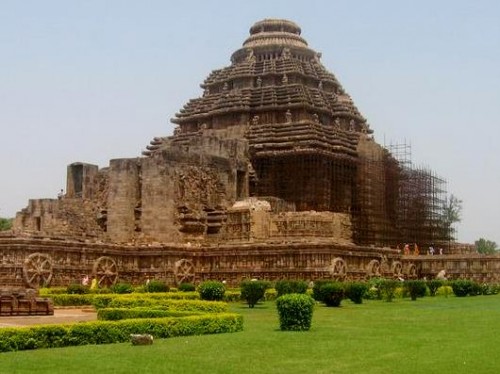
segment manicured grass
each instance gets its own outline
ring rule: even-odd
[[[158,340],[151,346],[134,346],[122,344],[51,349],[0,354],[0,373],[187,373],[191,374],[234,373],[240,374],[251,373],[433,373],[498,373],[500,363],[500,296],[482,296],[461,298],[451,297],[420,298],[416,302],[398,299],[391,303],[380,301],[367,301],[359,306],[344,300],[341,308],[316,307],[311,330],[307,332],[282,332],[278,330],[278,320],[274,303],[257,304],[253,310],[242,304],[232,304],[231,309],[245,316],[245,330],[239,333],[186,337]]]

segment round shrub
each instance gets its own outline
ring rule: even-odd
[[[280,327],[281,331],[305,331],[309,330],[311,325],[314,306],[315,303],[313,298],[305,294],[295,294],[286,294],[276,299],[276,303],[279,317]]]
[[[110,291],[111,289],[112,293],[119,294],[125,294],[132,293],[134,289],[133,289],[132,285],[131,285],[127,283],[118,283],[110,287]]]
[[[147,283],[144,287],[144,292],[153,293],[163,292],[167,292],[170,290],[169,289],[168,285],[164,282],[156,280],[151,280],[151,281]]]
[[[178,287],[178,291],[183,292],[191,292],[196,290],[196,286],[191,283],[180,283]]]
[[[249,307],[253,308],[256,303],[263,298],[264,298],[265,292],[270,286],[269,282],[263,281],[245,281],[240,284],[241,292],[241,298],[246,301]]]
[[[400,284],[400,282],[396,280],[392,279],[383,279],[379,284],[380,295],[384,301],[390,302],[394,299],[396,291],[396,289]]]
[[[308,286],[305,281],[297,280],[281,280],[275,283],[275,288],[277,292],[277,296],[279,297],[285,294],[298,293],[305,294],[307,290]]]
[[[332,282],[332,280],[326,279],[315,280],[312,290],[312,297],[317,301],[322,302],[322,296],[320,290],[323,285]]]
[[[459,279],[452,282],[451,281],[451,286],[454,294],[458,297],[464,297],[470,294],[473,288],[473,282],[469,280],[465,279]]]
[[[320,301],[324,303],[328,307],[339,307],[344,296],[345,292],[343,283],[337,282],[328,282],[321,285],[319,291],[320,297]]]
[[[198,286],[198,291],[200,295],[200,299],[204,300],[213,301],[220,301],[224,299],[225,288],[223,283],[218,281],[205,281]]]
[[[437,290],[444,284],[443,280],[439,279],[432,279],[427,282],[427,288],[428,286],[430,296],[436,296]]]
[[[364,296],[368,289],[368,285],[366,283],[360,282],[352,282],[347,284],[345,291],[346,297],[356,304],[362,304],[362,301]]]
[[[409,280],[405,282],[404,281],[404,286],[408,293],[411,299],[411,300],[415,301],[418,297],[424,297],[427,289],[425,281],[419,280]]]

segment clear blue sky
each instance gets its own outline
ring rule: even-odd
[[[378,142],[411,142],[413,163],[428,166],[448,180],[448,191],[463,199],[463,219],[459,227],[459,240],[470,243],[482,236],[500,243],[500,159],[496,145],[500,140],[500,1],[429,0],[411,1],[270,1],[102,1],[15,1],[3,0],[0,5],[0,156],[2,160],[0,186],[0,216],[12,216],[27,204],[29,198],[54,197],[65,184],[66,165],[74,161],[91,162],[103,167],[113,158],[138,156],[152,137],[172,134],[173,126],[169,121],[188,99],[202,95],[199,85],[211,70],[229,65],[230,54],[240,47],[253,23],[264,18],[286,18],[298,22],[310,46],[323,54],[322,63],[336,75],[375,131]]]

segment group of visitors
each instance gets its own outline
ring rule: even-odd
[[[410,244],[409,243],[405,243],[403,249],[403,254],[406,255],[413,255],[418,256],[420,253],[419,247],[418,247],[417,243],[413,243],[413,248],[410,248]],[[443,253],[443,249],[444,248],[440,247],[436,249],[433,243],[429,246],[427,253],[427,254],[432,256],[433,255],[437,254],[442,255]],[[400,247],[398,244],[398,249],[400,249]]]

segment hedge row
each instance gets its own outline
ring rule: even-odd
[[[227,303],[221,302],[210,302],[198,300],[182,300],[160,299],[156,299],[138,295],[124,295],[112,298],[106,297],[96,297],[93,304],[96,309],[107,308],[125,308],[148,307],[153,307],[157,309],[184,311],[198,311],[210,313],[219,313],[228,311],[228,307]]]
[[[99,321],[74,324],[46,325],[18,328],[0,328],[0,352],[81,345],[94,344],[103,344],[125,342],[130,341],[130,334],[151,334],[155,338],[165,338],[181,336],[235,332],[243,330],[243,319],[241,315],[229,313],[223,313],[175,318],[133,319],[114,321]]]
[[[127,319],[144,318],[154,318],[177,317],[182,317],[202,314],[202,312],[190,311],[163,310],[161,309],[139,308],[134,308],[130,309],[126,308],[105,308],[97,310],[97,316],[98,320],[106,320],[106,321]]]

